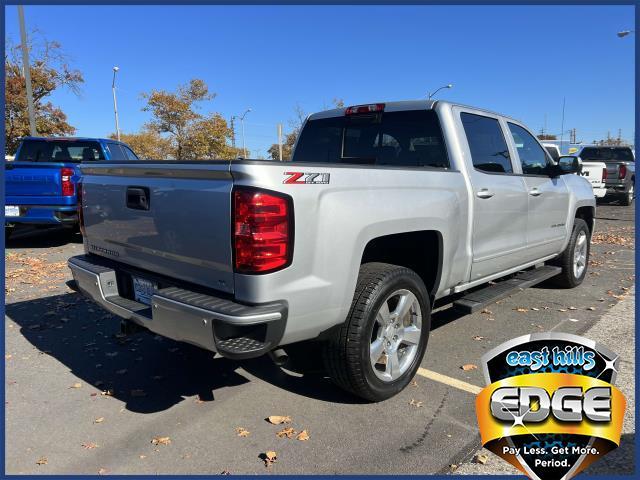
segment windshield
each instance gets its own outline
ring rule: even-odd
[[[21,147],[16,161],[37,162],[54,162],[77,163],[87,161],[104,160],[104,156],[101,148],[98,142],[90,141],[62,140],[24,140]]]
[[[292,161],[299,162],[361,164],[401,166],[422,166],[448,168],[449,163],[438,118],[434,111],[426,110],[386,112],[371,113],[311,120],[306,123],[296,146]]]
[[[616,161],[634,162],[634,158],[631,149],[627,147],[585,147],[580,154],[581,159],[584,161]]]

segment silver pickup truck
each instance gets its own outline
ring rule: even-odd
[[[390,397],[409,384],[423,358],[429,335],[431,310],[436,299],[456,298],[456,307],[471,312],[518,289],[549,278],[564,289],[579,285],[586,275],[596,204],[589,182],[577,175],[579,158],[562,156],[557,164],[521,122],[495,113],[442,101],[406,101],[354,106],[315,113],[306,120],[290,162],[240,160],[191,162],[171,161],[99,162],[82,166],[81,215],[85,255],[71,258],[69,264],[78,288],[112,313],[163,336],[201,346],[226,357],[241,359],[282,351],[290,344],[312,340],[322,342],[327,372],[337,384],[363,398],[376,402]]]

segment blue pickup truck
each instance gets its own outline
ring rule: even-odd
[[[63,225],[71,231],[76,231],[78,225],[76,185],[80,177],[78,164],[101,160],[139,160],[131,148],[125,144],[111,139],[52,137],[47,138],[35,137],[24,137],[21,142],[13,161],[5,162],[5,241],[9,238],[15,226],[19,224],[27,224],[41,226]]]

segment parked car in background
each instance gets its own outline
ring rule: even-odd
[[[135,153],[124,143],[109,139],[87,138],[43,137],[25,137],[21,141],[13,161],[5,163],[5,239],[8,239],[16,225],[23,224],[43,226],[62,225],[74,232],[78,224],[76,184],[80,174],[78,166],[81,162],[92,162],[102,160],[124,161],[137,159]]]
[[[607,172],[606,165],[602,162],[585,161],[581,158],[582,166],[582,170],[576,174],[586,178],[591,184],[596,198],[603,198],[606,193],[605,179],[607,178]],[[549,143],[543,143],[543,145],[556,163],[562,155],[558,146],[558,145]]]
[[[533,134],[519,121],[488,111],[442,101],[423,100],[352,106],[312,114],[303,126],[290,162],[243,160],[220,162],[130,162],[108,161],[82,165],[81,207],[85,254],[68,259],[78,289],[123,320],[124,325],[136,324],[163,336],[197,345],[229,358],[242,359],[268,354],[279,359],[288,344],[312,340],[322,343],[327,371],[337,385],[372,402],[387,399],[408,385],[420,365],[429,337],[433,301],[466,292],[455,304],[466,312],[480,309],[489,302],[551,277],[563,288],[577,287],[586,277],[596,204],[589,182],[573,174],[580,169],[578,157],[561,157],[556,165]],[[516,274],[508,283],[487,283]]]
[[[585,146],[577,153],[583,162],[602,162],[606,164],[607,176],[605,180],[606,192],[607,197],[616,197],[620,199],[622,204],[627,206],[631,205],[635,196],[635,154],[631,147],[615,146]]]

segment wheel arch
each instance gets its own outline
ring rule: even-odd
[[[434,230],[421,230],[416,231],[391,234],[372,238],[367,242],[362,255],[360,264],[372,262],[382,262],[402,266],[413,270],[424,281],[432,303],[441,281],[444,254],[443,249],[443,237],[440,231]]]

